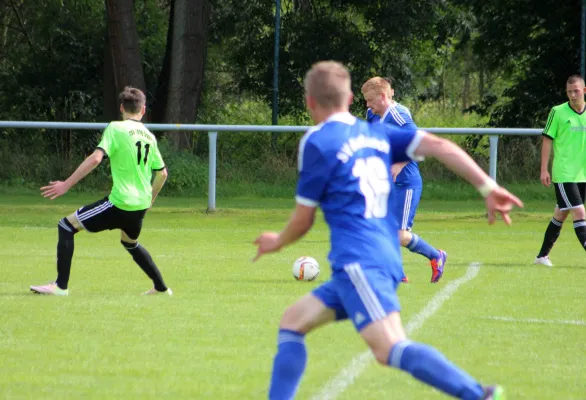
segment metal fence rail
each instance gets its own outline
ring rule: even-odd
[[[306,126],[240,125],[209,125],[187,124],[145,124],[149,130],[170,131],[189,131],[208,132],[209,144],[209,171],[208,194],[208,210],[216,210],[216,194],[217,144],[218,132],[277,132],[281,133],[292,132],[304,132],[310,127]],[[496,180],[498,156],[497,152],[499,135],[508,136],[517,135],[530,136],[541,135],[542,129],[508,128],[420,128],[432,133],[442,135],[446,134],[457,135],[489,135],[490,154],[489,163],[489,175]],[[108,123],[48,122],[26,121],[0,121],[0,128],[27,129],[56,129],[79,130],[104,130]]]

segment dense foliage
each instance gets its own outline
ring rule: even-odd
[[[275,0],[222,1],[214,0],[127,0],[98,2],[89,0],[10,0],[0,3],[0,120],[103,121],[112,118],[112,97],[124,84],[144,85],[148,99],[148,119],[154,122],[193,122],[213,124],[271,124]],[[568,76],[579,71],[580,0],[566,2],[513,0],[425,0],[421,1],[397,0],[389,2],[285,0],[281,2],[281,23],[279,69],[279,123],[309,125],[303,106],[302,81],[305,70],[319,59],[337,59],[350,66],[357,99],[352,109],[359,114],[365,110],[359,91],[362,82],[374,75],[394,77],[397,99],[410,106],[417,122],[423,126],[485,125],[507,127],[542,127],[550,107],[564,101],[564,84]],[[0,182],[33,184],[67,175],[97,142],[100,132],[0,130],[0,157],[3,161]],[[273,147],[267,134],[225,134],[219,141],[220,171],[228,178],[247,180],[294,179],[295,147],[298,134],[281,134]],[[179,172],[170,186],[176,190],[205,189],[203,171],[207,154],[207,134],[193,132],[180,136],[164,135],[166,156]],[[510,180],[533,179],[538,157],[538,138],[514,138],[503,141],[500,174]],[[482,162],[486,154],[486,140],[465,137],[461,143]],[[106,168],[87,181],[94,187],[107,184]],[[283,170],[282,174],[262,174],[266,167]],[[130,77],[123,65],[139,65]],[[122,13],[125,5],[132,15],[111,15],[114,11]],[[435,167],[425,172],[433,177]],[[246,163],[247,177],[241,174]],[[442,172],[437,178],[450,177]]]

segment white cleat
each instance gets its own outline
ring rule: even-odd
[[[148,291],[143,293],[143,295],[155,295],[164,294],[170,296],[174,295],[173,294],[172,290],[169,288],[165,291],[164,292],[158,291],[154,288],[153,288]]]
[[[553,265],[548,256],[545,256],[541,257],[536,257],[534,261],[534,264],[539,264],[544,265],[549,267],[553,267]]]
[[[30,286],[30,290],[35,293],[38,294],[48,295],[63,296],[68,296],[68,289],[62,289],[58,287],[56,283],[49,283],[49,284],[37,286]]]

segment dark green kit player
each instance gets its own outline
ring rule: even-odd
[[[119,97],[122,120],[111,122],[105,130],[97,149],[76,170],[66,181],[53,181],[47,186],[41,188],[42,195],[52,200],[64,194],[73,186],[93,170],[106,157],[110,158],[113,185],[110,195],[92,204],[82,207],[67,217],[60,220],[58,224],[59,241],[57,247],[57,278],[55,282],[40,286],[30,286],[31,291],[41,294],[67,296],[68,292],[68,284],[74,247],[74,235],[82,229],[92,233],[116,229],[121,230],[121,243],[132,256],[134,260],[154,283],[154,287],[144,294],[157,294],[161,293],[172,295],[171,289],[166,286],[158,269],[147,250],[138,243],[144,217],[147,211],[152,205],[167,178],[167,170],[160,154],[155,136],[140,122],[145,112],[145,94],[136,88],[126,87]]]
[[[569,101],[551,109],[543,135],[541,158],[541,183],[549,187],[553,181],[557,202],[553,217],[546,230],[541,248],[534,262],[541,265],[553,266],[549,258],[549,254],[560,233],[563,223],[569,214],[572,214],[575,233],[582,247],[586,248],[586,214],[584,204],[586,197],[586,121],[585,86],[584,79],[578,75],[573,75],[566,81],[566,93]],[[548,168],[552,146],[554,157],[551,177]]]

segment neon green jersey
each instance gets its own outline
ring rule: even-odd
[[[556,183],[575,182],[586,182],[586,112],[578,113],[571,108],[568,102],[554,107],[553,107],[549,115],[543,135],[553,139],[553,145],[554,157],[552,169],[552,181]]]
[[[165,165],[160,153],[155,136],[140,122],[131,119],[123,121],[115,121],[110,123],[105,130],[98,146],[110,159],[113,182],[113,185],[109,200],[113,205],[123,210],[130,211],[143,210],[151,207],[152,193],[151,181],[153,171],[165,169]]]

